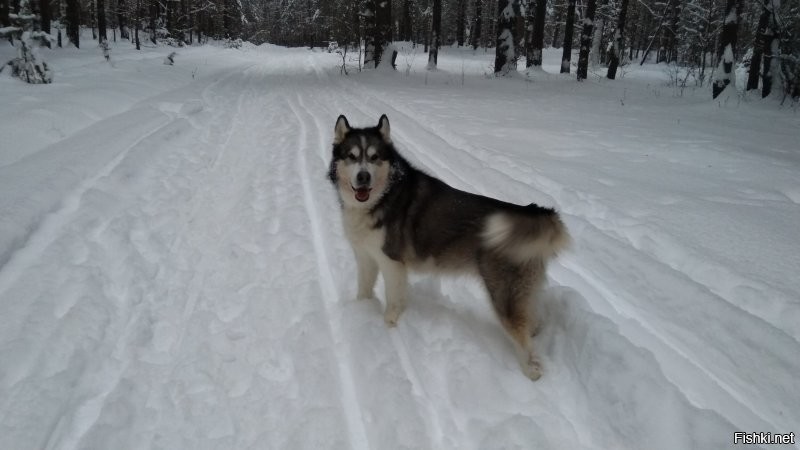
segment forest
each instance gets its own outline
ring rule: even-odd
[[[671,69],[671,81],[677,85],[713,86],[714,98],[730,83],[736,66],[745,68],[748,74],[745,90],[794,99],[800,97],[800,5],[776,0],[475,0],[79,0],[0,0],[0,35],[12,41],[19,40],[23,49],[30,47],[30,40],[49,46],[105,45],[103,40],[129,40],[138,50],[144,41],[175,46],[202,44],[209,39],[224,40],[233,47],[245,40],[256,44],[267,42],[284,46],[324,47],[341,53],[344,64],[356,57],[358,69],[380,66],[387,48],[399,41],[422,47],[429,60],[428,69],[435,69],[439,47],[446,46],[470,46],[476,51],[495,52],[494,74],[506,75],[524,62],[526,68],[540,68],[543,48],[563,49],[561,73],[569,73],[575,65],[578,81],[586,78],[589,65],[607,67],[606,77],[614,79],[621,64],[664,63]],[[47,82],[47,69],[38,65],[27,78]],[[80,42],[80,27],[92,28],[93,43]],[[26,73],[21,63],[35,57],[19,56],[14,73]],[[573,51],[577,49],[577,66],[574,61]]]

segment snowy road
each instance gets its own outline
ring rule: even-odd
[[[555,106],[560,91],[520,98],[519,83],[476,79],[470,91],[457,86],[457,73],[426,79],[377,73],[340,78],[334,55],[270,47],[241,54],[211,48],[186,50],[185,67],[206,65],[197,78],[159,67],[150,77],[166,90],[132,100],[117,112],[87,119],[55,138],[32,137],[2,156],[0,216],[0,448],[28,449],[327,448],[723,448],[732,445],[734,431],[800,432],[800,309],[796,223],[800,216],[797,154],[785,156],[794,136],[775,136],[769,145],[779,157],[720,151],[726,140],[696,126],[674,137],[667,128],[644,131],[624,128],[631,118],[611,116],[597,124],[569,123],[572,96]],[[550,268],[551,284],[540,303],[545,326],[535,341],[543,357],[545,376],[535,384],[523,376],[477,281],[413,277],[410,306],[396,329],[385,328],[377,303],[355,301],[354,261],[342,233],[336,200],[325,177],[333,123],[344,112],[353,124],[370,124],[386,112],[401,151],[454,186],[523,203],[534,201],[560,208],[577,243]],[[649,110],[630,99],[633,115],[649,124],[677,112]],[[724,175],[692,176],[696,166],[724,165]],[[767,204],[759,214],[775,214],[768,225],[744,206]],[[743,177],[752,166],[764,169],[736,185],[725,180]],[[602,111],[611,103],[600,97],[588,109]],[[739,235],[749,230],[762,241],[756,246]],[[738,227],[724,227],[734,211],[740,218]],[[703,106],[692,105],[689,115],[707,116]],[[650,157],[649,152],[671,142],[678,144]],[[620,138],[602,133],[608,126],[621,130]],[[533,110],[542,110],[531,124],[522,119]],[[505,110],[519,121],[499,119]],[[117,72],[133,73],[122,63]]]

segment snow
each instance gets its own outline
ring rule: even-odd
[[[161,64],[171,47],[134,49],[114,42],[111,67],[97,48],[40,50],[57,74],[53,85],[33,86],[0,76],[0,393],[0,449],[134,448],[592,448],[729,448],[735,431],[800,432],[800,240],[800,159],[795,115],[773,101],[711,102],[708,87],[679,94],[667,85],[662,66],[628,67],[624,79],[611,81],[599,74],[578,85],[572,75],[557,75],[562,50],[545,50],[543,72],[535,77],[492,78],[493,52],[441,48],[437,72],[425,71],[426,58],[407,58],[408,72],[368,71],[340,77],[338,55],[266,45],[232,50],[209,46],[181,49],[173,67]],[[353,125],[374,125],[382,112],[390,118],[395,143],[410,160],[456,187],[524,204],[535,202],[560,209],[575,245],[549,267],[550,282],[538,305],[544,327],[534,341],[544,363],[544,378],[533,383],[524,376],[477,280],[414,275],[410,303],[396,330],[385,328],[377,301],[355,301],[355,263],[342,232],[336,198],[325,176],[335,118],[344,113]],[[10,59],[16,49],[0,43],[0,57]]]

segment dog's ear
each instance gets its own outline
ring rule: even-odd
[[[390,127],[388,118],[384,113],[379,120],[378,129],[386,143],[391,143],[390,131]]]
[[[337,120],[334,131],[334,139],[333,143],[338,144],[343,141],[345,136],[351,129],[347,120],[344,115],[340,115]]]

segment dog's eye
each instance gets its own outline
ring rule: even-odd
[[[356,161],[357,160],[357,156],[351,153],[349,154],[348,154],[347,158],[352,161]]]
[[[376,154],[374,154],[370,156],[369,159],[371,162],[374,162],[378,160],[378,155]]]

